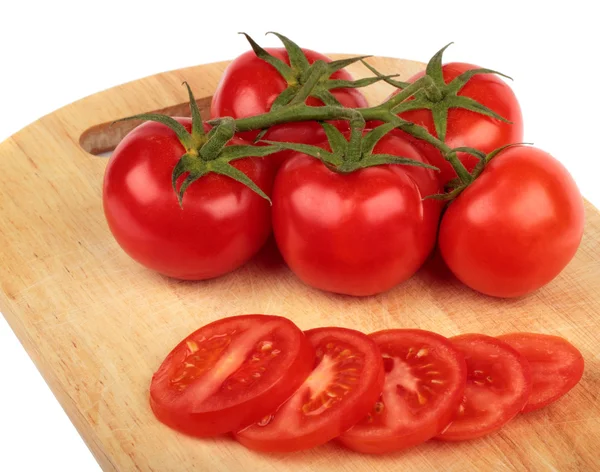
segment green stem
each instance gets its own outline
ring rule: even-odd
[[[236,130],[240,132],[249,131],[267,128],[275,125],[290,122],[313,121],[322,121],[342,119],[350,120],[355,115],[355,109],[332,106],[314,107],[302,104],[298,104],[291,107],[286,107],[267,113],[250,117],[235,120],[235,124]],[[220,118],[219,122],[224,118]]]
[[[297,104],[304,103],[311,93],[319,81],[322,77],[327,71],[327,66],[325,62],[321,60],[317,60],[311,68],[311,72],[309,76],[298,92],[290,102],[288,106],[292,106]]]
[[[361,147],[362,137],[365,126],[365,120],[359,112],[355,112],[354,117],[350,119],[350,123],[351,131],[347,154],[347,158],[349,162],[358,162],[362,156]]]
[[[213,160],[217,158],[220,152],[225,146],[229,140],[231,140],[235,132],[235,123],[233,119],[229,117],[224,117],[216,129],[215,132],[205,144],[200,148],[200,156],[206,160]]]
[[[473,177],[468,171],[458,157],[456,152],[449,152],[444,156],[447,161],[451,164],[458,176],[462,183],[467,184],[471,183],[473,181]]]
[[[434,85],[433,81],[430,76],[425,75],[404,89],[399,93],[393,96],[384,104],[387,109],[391,109],[398,105],[412,96],[421,89],[426,89]]]
[[[436,103],[442,100],[444,98],[440,89],[432,80],[430,84],[424,87],[424,91],[428,99],[432,102]],[[428,77],[430,76],[425,76]]]

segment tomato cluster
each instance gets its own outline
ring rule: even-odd
[[[507,83],[490,70],[463,63],[442,63],[442,49],[429,63],[426,70],[402,83],[374,71],[377,76],[355,81],[343,67],[362,58],[334,61],[315,51],[303,49],[279,34],[286,48],[262,49],[249,37],[253,50],[239,56],[225,69],[212,100],[210,124],[202,123],[190,91],[193,120],[179,118],[170,122],[153,114],[140,116],[161,123],[144,123],[128,135],[115,150],[106,169],[103,198],[107,222],[117,241],[130,256],[147,267],[174,278],[200,280],[221,276],[241,266],[257,253],[272,231],[286,265],[304,282],[321,290],[357,296],[379,294],[407,280],[419,269],[437,244],[444,260],[455,276],[472,289],[492,296],[514,297],[528,294],[553,280],[572,259],[582,238],[584,223],[583,201],[575,183],[563,165],[546,152],[523,145],[523,121],[518,101]],[[384,103],[369,108],[360,87],[382,80],[399,87]]]
[[[432,439],[458,441],[477,438],[496,431],[521,412],[534,411],[555,401],[577,385],[583,373],[584,362],[580,352],[563,338],[538,333],[512,333],[494,337],[478,334],[468,334],[447,338],[432,332],[415,329],[388,329],[367,335],[356,330],[337,327],[316,328],[303,332],[289,319],[270,315],[243,315],[222,319],[207,325],[192,333],[172,350],[153,377],[150,388],[151,407],[159,420],[174,429],[199,438],[230,433],[246,448],[268,452],[288,452],[307,449],[335,440],[349,449],[365,453],[383,453],[402,450]]]

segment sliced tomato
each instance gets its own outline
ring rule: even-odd
[[[273,411],[299,387],[311,371],[314,364],[314,351],[311,344],[300,329],[291,321],[282,317],[266,315],[243,315],[219,320],[203,327],[191,334],[172,350],[153,377],[150,388],[150,402],[153,412],[160,421],[181,432],[199,437],[217,435],[236,430],[259,420],[265,415]]]
[[[248,448],[263,451],[288,452],[311,448],[323,444],[336,437],[356,423],[368,413],[380,394],[384,377],[383,365],[380,352],[374,341],[364,334],[354,330],[342,328],[320,328],[307,331],[306,335],[316,350],[316,363],[313,371],[291,398],[272,414],[263,418],[260,422],[238,432],[235,436],[238,441]]]
[[[449,426],[436,438],[448,441],[457,441],[478,438],[498,430],[520,412],[526,405],[531,392],[531,374],[529,364],[526,359],[508,344],[496,338],[479,334],[466,334],[450,338],[451,342],[464,354],[467,365],[467,383],[463,400]]]
[[[535,333],[511,333],[497,337],[503,341],[509,344],[527,359],[531,367],[532,383],[532,393],[523,412],[530,412],[541,408],[555,401],[564,395],[574,387],[582,377],[584,369],[584,360],[580,351],[562,337]]]
[[[382,393],[369,414],[359,423],[340,436],[339,441],[350,449],[365,453],[383,453],[401,450],[423,442],[441,432],[451,420],[463,397],[467,373],[465,361],[462,355],[446,337],[428,331],[409,329],[397,329],[377,332],[370,335],[380,348],[384,359],[385,379]]]

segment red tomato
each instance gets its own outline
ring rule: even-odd
[[[531,368],[532,378],[532,392],[528,402],[523,411],[528,412],[539,409],[557,400],[573,388],[581,379],[584,369],[584,360],[578,349],[561,337],[534,333],[509,333],[497,338],[509,344],[528,360]]]
[[[370,335],[380,348],[384,359],[385,377],[383,392],[369,415],[338,438],[341,443],[353,450],[365,453],[383,453],[402,450],[426,441],[441,432],[448,424],[462,401],[467,373],[465,361],[461,353],[444,337],[428,331],[409,329],[403,330],[397,329],[377,332]]]
[[[458,441],[476,438],[486,435],[498,430],[520,412],[526,405],[531,392],[531,372],[527,360],[508,344],[495,338],[479,334],[466,334],[450,338],[456,348],[463,353],[467,364],[467,382],[463,401],[450,425],[436,438],[448,441]]]
[[[222,275],[236,269],[250,259],[263,245],[270,233],[270,204],[247,187],[226,176],[209,174],[192,183],[185,193],[181,209],[171,183],[171,175],[174,167],[185,151],[173,131],[166,126],[155,122],[146,122],[135,129],[124,138],[110,157],[104,176],[103,205],[109,227],[120,246],[134,259],[146,267],[171,277],[182,279],[206,279]],[[262,158],[246,158],[232,162],[233,166],[242,171],[269,195],[272,179],[272,168]],[[177,118],[187,129],[191,130],[191,119]],[[231,144],[245,144],[240,138],[233,138]]]
[[[378,397],[382,387],[384,375],[380,352],[376,344],[365,335],[357,331],[343,328],[321,328],[307,331],[306,334],[316,350],[317,360],[313,371],[295,394],[273,414],[267,416],[260,422],[238,432],[235,436],[238,441],[248,448],[263,451],[289,452],[311,448],[325,443],[341,434],[367,414]]]
[[[184,433],[200,437],[223,434],[251,424],[278,407],[302,384],[314,365],[314,350],[306,337],[291,321],[281,317],[264,315],[243,315],[219,320],[209,324],[192,333],[172,350],[153,377],[150,388],[150,403],[153,411],[159,420],[169,426]]]
[[[465,109],[451,108],[448,112],[448,122],[445,142],[452,148],[463,147],[472,147],[487,153],[507,144],[523,142],[523,121],[520,106],[511,88],[499,76],[492,74],[479,74],[471,78],[457,94],[472,98],[513,123],[511,124]],[[440,180],[443,185],[457,176],[451,166],[434,147],[420,140],[414,139],[414,141],[433,165],[441,169]],[[430,110],[421,109],[406,112],[399,115],[404,119],[425,127],[433,136],[437,136],[431,112]],[[442,68],[444,80],[448,83],[467,70],[480,68],[479,66],[463,63],[447,63]],[[458,157],[464,164],[471,172],[479,160],[475,157],[465,153],[459,153]],[[407,82],[413,82],[425,75],[423,71],[410,78]]]
[[[211,118],[229,116],[235,118],[244,118],[268,112],[277,96],[287,88],[287,83],[275,68],[259,57],[251,50],[239,56],[228,65],[219,82],[211,103]],[[262,139],[286,142],[296,142],[317,145],[325,139],[325,135],[320,125],[315,122],[301,122],[272,126]],[[359,89],[343,88],[330,91],[344,107],[367,107],[367,101]],[[330,62],[329,58],[315,51],[303,49],[310,64],[318,60]],[[291,155],[292,151],[283,151],[266,158],[275,163],[276,168]],[[284,48],[265,48],[269,53],[289,64],[288,54]],[[332,74],[331,79],[353,80],[352,76],[343,69]],[[324,103],[313,97],[309,97],[305,103],[312,106],[319,106]],[[257,136],[258,130],[239,134],[246,139],[252,140]],[[342,121],[336,124],[341,129],[347,129],[347,123]]]
[[[442,219],[439,235],[439,244],[442,256],[450,269],[463,283],[482,293],[499,297],[514,297],[527,294],[545,285],[557,276],[574,256],[582,238],[584,226],[584,211],[583,200],[575,183],[563,165],[548,154],[536,148],[517,146],[505,150],[491,160],[481,175],[449,205]]]
[[[434,246],[439,218],[440,204],[434,201],[422,199],[424,195],[440,190],[434,173],[426,169],[400,165],[384,165],[366,168],[345,174],[332,171],[317,159],[296,153],[279,171],[273,189],[273,228],[277,244],[284,259],[293,272],[307,284],[323,290],[351,295],[362,296],[384,292],[412,276],[424,262]],[[374,153],[387,153],[423,161],[422,156],[402,138],[388,134],[374,147]]]

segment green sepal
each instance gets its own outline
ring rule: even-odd
[[[285,142],[276,142],[267,140],[261,141],[273,145],[279,145],[281,148],[300,152],[315,158],[323,162],[324,164],[328,164],[337,167],[342,163],[342,157],[334,153],[328,151],[318,146],[297,143]]]
[[[439,172],[439,168],[411,158],[386,154],[368,154],[359,161],[359,167],[363,168],[380,165],[391,164],[406,165],[430,169]]]
[[[263,138],[269,130],[269,128],[263,128],[265,129],[261,129],[253,141],[254,144],[263,139]]]
[[[329,123],[324,122],[320,123],[320,124],[324,130],[333,153],[340,155],[344,152],[348,144],[348,142],[344,136],[339,129]]]
[[[210,173],[215,173],[229,177],[247,186],[256,193],[270,202],[270,198],[245,174],[238,169],[230,165],[230,162],[243,158],[254,157],[263,157],[282,150],[278,142],[270,146],[236,145],[227,146],[220,150],[218,156],[210,160],[206,160],[186,153],[180,159],[173,170],[172,175],[172,185],[178,199],[180,206],[182,206],[184,193],[191,184],[200,178]],[[188,174],[178,190],[177,185],[177,180],[186,173]]]
[[[533,143],[512,143],[500,147],[487,154],[474,148],[468,147],[459,147],[452,150],[453,153],[461,152],[465,152],[475,156],[479,159],[479,161],[473,170],[471,174],[472,179],[470,183],[465,184],[458,178],[453,179],[446,184],[445,188],[448,193],[432,195],[432,196],[426,198],[433,198],[441,200],[450,201],[456,198],[474,181],[479,177],[489,162],[500,153],[506,149],[511,147],[525,145],[530,145]]]
[[[448,96],[446,99],[449,108],[460,108],[464,109],[488,116],[507,123],[513,123],[500,115],[489,108],[469,97],[463,96]]]
[[[183,197],[185,192],[191,183],[208,173],[208,168],[205,161],[186,153],[178,161],[172,172],[172,186],[177,196],[180,207],[182,207]],[[177,186],[177,179],[186,173],[188,174],[178,190]]]
[[[375,68],[362,59],[360,62],[374,74],[382,80],[390,85],[400,89],[404,89],[410,85],[410,83],[398,81],[391,78],[392,76],[387,76],[381,73]]]
[[[450,83],[446,84],[443,75],[443,53],[453,43],[449,43],[435,54],[427,64],[425,77],[430,78],[430,83],[414,94],[414,100],[403,101],[391,107],[393,112],[398,114],[406,111],[418,109],[430,109],[438,140],[445,142],[449,109],[455,108],[464,109],[508,123],[512,123],[494,111],[469,97],[457,95],[469,80],[479,74],[496,74],[510,79],[510,77],[491,69],[479,68],[466,71],[453,79]]]
[[[325,105],[330,106],[336,106],[341,107],[342,105],[336,97],[332,93],[327,90],[321,90],[316,92],[311,93],[311,96],[315,97],[322,101]]]
[[[362,141],[361,150],[363,154],[370,154],[373,150],[377,143],[387,134],[392,130],[396,128],[395,124],[387,123],[377,127],[370,131],[363,137]]]
[[[271,204],[272,202],[268,195],[254,182],[245,174],[238,169],[232,166],[227,162],[218,159],[211,162],[210,170],[215,173],[229,177],[246,186],[252,190]]]
[[[332,61],[328,63],[328,68],[329,76],[336,72],[342,69],[359,61],[363,62],[363,60],[373,56],[368,55],[364,56],[357,56],[349,58]]]
[[[190,108],[192,120],[192,132],[191,134],[195,147],[198,147],[202,145],[205,134],[204,128],[199,108],[192,91],[187,81],[184,81],[183,84],[187,88],[190,104]]]
[[[483,74],[493,74],[501,76],[510,80],[514,80],[511,77],[500,72],[491,69],[481,68],[476,69],[472,69],[464,72],[458,76],[448,85],[446,89],[447,93],[451,94],[455,94],[459,92],[462,88],[470,79],[476,75]]]
[[[467,185],[462,185],[447,193],[437,194],[433,194],[423,197],[423,200],[427,200],[429,199],[445,201],[451,201],[458,197],[467,187]]]
[[[141,120],[158,122],[167,126],[174,131],[181,143],[188,152],[195,149],[192,136],[183,125],[170,116],[151,113],[146,113],[142,114],[139,114],[116,120],[113,123],[132,120]]]
[[[285,36],[275,32],[270,31],[265,34],[272,34],[276,36],[280,39],[284,46],[288,54],[292,70],[297,72],[306,70],[310,66],[309,62],[301,48],[294,42]]]
[[[483,171],[488,163],[495,157],[500,153],[506,149],[511,147],[525,145],[532,145],[532,143],[512,143],[500,147],[492,151],[486,155],[479,161],[475,167],[472,172],[473,178],[477,178]]]
[[[254,157],[264,157],[283,150],[283,149],[278,142],[272,142],[273,144],[269,146],[241,145],[234,145],[226,146],[220,153],[218,160],[229,162],[243,158]]]
[[[331,79],[325,83],[325,87],[329,90],[340,88],[360,88],[368,86],[378,82],[383,81],[388,78],[397,77],[399,75],[397,74],[392,75],[379,77],[369,77],[361,79],[353,80]]]
[[[445,142],[446,133],[447,129],[448,108],[438,103],[433,104],[430,108],[437,136],[440,141]]]
[[[441,49],[431,58],[426,67],[426,74],[433,79],[434,83],[439,86],[446,85],[443,77],[443,68],[442,62],[443,54],[448,47],[453,44],[453,42],[449,43]]]
[[[276,97],[271,106],[271,111],[274,111],[280,108],[289,104],[291,100],[292,100],[299,90],[299,86],[289,86],[284,90]]]
[[[299,103],[303,103],[311,96],[319,99],[327,106],[342,106],[339,100],[329,91],[340,88],[361,88],[383,80],[388,81],[397,75],[384,76],[379,74],[375,77],[353,80],[330,79],[334,73],[352,64],[371,56],[359,56],[333,61],[327,63],[321,60],[317,60],[310,64],[303,50],[295,43],[285,36],[275,32],[267,32],[278,37],[282,42],[287,52],[291,66],[289,66],[283,61],[273,56],[260,46],[247,33],[242,33],[249,42],[256,55],[274,67],[287,82],[288,87],[278,95],[270,109],[275,110],[288,106],[293,106]],[[219,120],[212,120],[208,123],[215,123]]]
[[[238,33],[244,35],[250,44],[253,50],[258,57],[266,62],[275,68],[282,76],[288,84],[293,84],[295,81],[295,76],[294,72],[290,66],[280,59],[273,56],[259,45],[247,34],[243,32]]]

